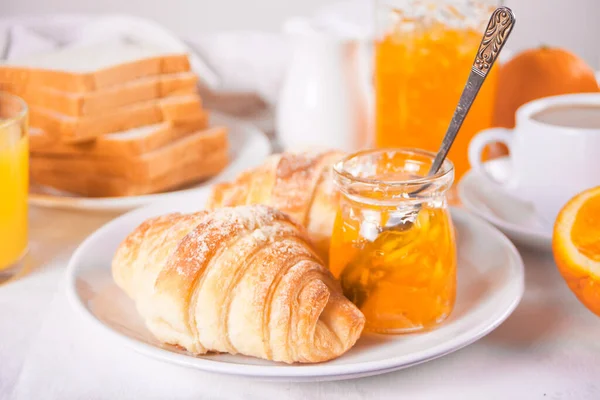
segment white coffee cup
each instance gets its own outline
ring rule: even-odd
[[[515,129],[494,128],[482,131],[473,138],[469,147],[469,160],[472,167],[488,180],[505,191],[519,199],[531,202],[542,219],[552,223],[564,204],[575,195],[586,189],[600,185],[600,121],[595,119],[600,118],[600,93],[555,96],[541,99],[523,105],[516,113],[516,125]],[[488,173],[481,160],[482,152],[487,145],[495,142],[504,143],[510,150],[510,176],[503,182]]]

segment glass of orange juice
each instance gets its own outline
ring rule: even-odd
[[[452,163],[447,159],[435,176],[427,176],[434,157],[433,153],[420,150],[400,149],[366,150],[347,157],[334,165],[334,179],[340,194],[340,204],[335,221],[330,248],[330,270],[341,282],[345,295],[359,307],[366,317],[366,330],[381,333],[401,333],[432,329],[444,320],[453,310],[456,292],[456,245],[453,225],[447,208],[446,193],[453,183],[454,172]],[[391,229],[408,216],[415,223],[404,229]]]
[[[377,36],[375,52],[375,143],[377,147],[411,147],[434,151],[438,150],[466,81],[491,14],[501,1],[495,0],[377,0]],[[491,126],[494,100],[497,81],[497,67],[493,67],[448,155],[455,166],[455,173],[457,182],[469,168],[467,152],[469,142],[476,133]]]
[[[24,256],[27,250],[28,240],[28,212],[27,203],[29,170],[28,165],[28,108],[24,101],[18,97],[4,92],[0,92],[0,281],[4,280],[14,274],[21,265]]]

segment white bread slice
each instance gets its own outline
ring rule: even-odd
[[[90,116],[99,115],[118,108],[145,101],[177,95],[197,94],[198,77],[192,72],[182,72],[173,74],[161,75],[137,79],[125,84],[90,92],[66,92],[43,86],[36,86],[23,88],[18,85],[8,83],[4,84],[2,90],[8,91],[21,97],[31,106],[45,108],[69,116]]]
[[[149,43],[132,42],[114,38],[104,42],[63,48],[55,51],[17,59],[6,61],[0,65],[0,82],[11,82],[25,87],[40,86],[45,86],[68,92],[82,92],[98,90],[104,88],[125,83],[142,77],[173,73],[190,71],[190,64],[187,54],[173,54]]]
[[[229,162],[227,151],[223,150],[214,153],[204,158],[198,158],[189,163],[180,165],[171,170],[165,175],[144,183],[132,183],[122,178],[106,177],[95,175],[85,175],[74,173],[59,173],[31,168],[31,177],[33,182],[60,190],[88,197],[117,197],[141,195],[162,192],[176,189],[200,182],[215,176],[223,170]]]
[[[74,156],[78,155],[89,157],[134,157],[141,154],[147,153],[164,146],[187,135],[207,128],[209,117],[207,111],[201,111],[200,115],[174,121],[167,121],[100,136],[94,141],[70,144],[61,142],[57,136],[48,133],[38,128],[30,128],[29,134],[30,146],[31,155],[50,156]]]
[[[79,143],[92,140],[102,135],[167,121],[174,121],[202,115],[202,103],[199,95],[187,95],[185,96],[175,96],[152,100],[122,107],[100,115],[77,117],[68,116],[40,107],[30,107],[30,122],[32,126],[59,137],[62,142],[69,143]]]
[[[214,127],[207,130],[197,132],[150,152],[137,157],[113,158],[92,158],[84,156],[58,157],[32,155],[30,159],[31,170],[46,171],[60,173],[72,173],[83,176],[100,176],[121,178],[133,183],[146,183],[166,174],[175,167],[188,164],[199,158],[208,158],[211,154],[220,152],[229,148],[227,131],[226,127]]]
[[[225,129],[217,127],[194,135],[195,139],[189,137],[178,141],[178,145],[165,152],[160,150],[142,160],[124,162],[120,168],[134,168],[145,175],[148,179],[140,180],[138,175],[131,178],[131,173],[124,176],[104,176],[91,166],[93,163],[80,162],[79,166],[84,166],[85,170],[81,171],[72,169],[73,165],[69,165],[67,170],[49,169],[36,157],[31,158],[30,174],[32,182],[76,194],[93,197],[105,197],[138,195],[159,192],[176,188],[213,177],[223,170],[229,164],[229,145],[212,148],[206,144],[210,141],[216,143],[223,140]],[[187,153],[185,158],[180,157],[182,149]],[[99,169],[105,168],[108,164],[104,163]],[[153,163],[162,164],[155,168]]]

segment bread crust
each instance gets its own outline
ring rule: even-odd
[[[318,151],[287,152],[271,156],[261,165],[240,174],[234,181],[215,185],[207,202],[207,209],[248,204],[263,204],[272,206],[291,216],[295,220],[307,228],[310,236],[322,259],[328,260],[329,245],[339,199],[338,194],[333,185],[332,166],[335,162],[343,157],[344,153],[333,150]]]

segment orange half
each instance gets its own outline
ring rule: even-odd
[[[600,186],[585,191],[576,196],[565,205],[559,214],[555,223],[553,233],[553,254],[560,272],[570,288],[584,305],[593,312],[600,316]]]

